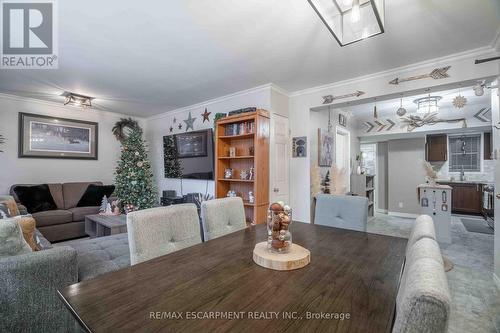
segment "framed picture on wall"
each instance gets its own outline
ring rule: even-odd
[[[334,133],[327,130],[319,128],[318,131],[318,165],[321,167],[331,167],[333,162],[334,156]]]
[[[298,158],[307,157],[307,137],[293,137],[292,142],[292,157],[294,158]]]
[[[341,113],[339,113],[339,125],[344,126],[342,127],[346,127],[346,124],[347,120],[345,115]]]
[[[81,159],[98,160],[98,123],[40,115],[25,113],[19,113],[19,147],[18,156],[21,158],[47,158],[70,159]]]

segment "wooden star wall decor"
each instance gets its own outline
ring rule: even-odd
[[[203,124],[206,121],[210,122],[209,116],[211,113],[212,112],[208,112],[206,107],[205,110],[203,114],[202,113],[203,119]]]

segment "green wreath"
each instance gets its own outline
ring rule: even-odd
[[[132,132],[137,130],[138,131],[142,132],[142,130],[139,125],[137,121],[132,119],[133,118],[122,118],[117,122],[112,129],[112,132],[117,139],[118,141],[123,142]]]

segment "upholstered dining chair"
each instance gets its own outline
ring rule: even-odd
[[[368,200],[366,197],[354,196],[341,196],[326,194],[320,194],[316,196],[315,205],[314,224],[321,225],[366,232],[367,228]]]
[[[130,256],[131,264],[134,265],[196,244],[201,243],[201,239],[197,207],[193,204],[181,204],[169,206],[147,209],[129,213],[127,216],[127,228],[130,251]]]
[[[204,236],[204,240],[206,241],[246,228],[246,222],[243,202],[240,197],[230,197],[228,198],[224,198],[206,201],[203,202],[201,206],[201,214]]]

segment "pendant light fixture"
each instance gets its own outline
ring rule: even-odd
[[[439,107],[438,102],[443,98],[440,96],[431,96],[429,93],[427,97],[426,97],[415,99],[414,102],[417,106],[417,113],[426,114],[427,114],[439,111]]]
[[[404,97],[401,97],[400,102],[400,107],[397,109],[396,114],[400,117],[404,116],[407,112],[407,111],[403,106],[403,102],[402,104],[403,98]],[[403,96],[403,94],[400,95]]]
[[[341,46],[345,46],[372,36],[384,33],[385,17],[385,0],[307,0],[310,4],[321,20],[333,36]]]
[[[376,97],[374,100],[375,102],[373,110],[373,115],[374,119],[378,119],[378,115],[376,101]]]

